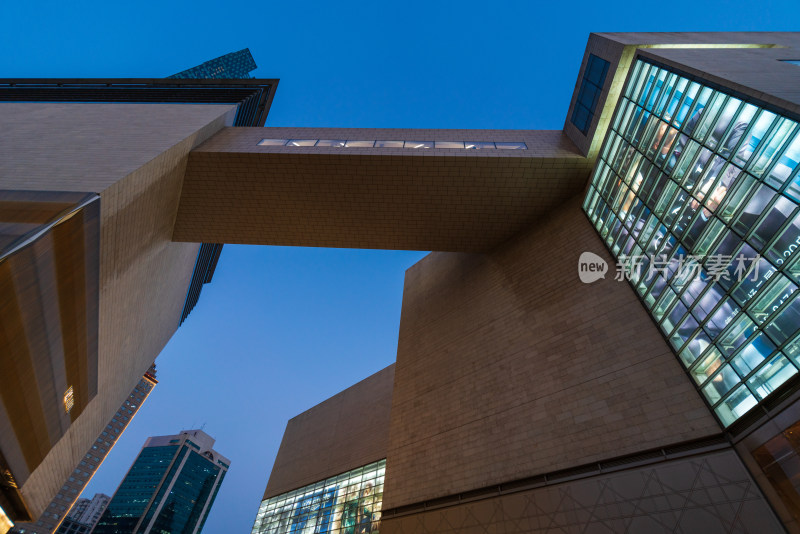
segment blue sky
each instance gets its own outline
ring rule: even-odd
[[[168,75],[231,51],[249,46],[259,66],[256,77],[281,78],[267,126],[561,129],[590,31],[787,31],[796,29],[800,8],[796,2],[546,2],[333,2],[245,1],[214,2],[198,0],[165,2],[5,2],[0,8],[4,31],[0,35],[0,77],[156,77]],[[205,286],[199,304],[157,360],[160,382],[85,492],[113,493],[147,437],[205,425],[205,430],[217,439],[217,449],[233,462],[205,528],[206,533],[250,532],[287,420],[395,361],[404,272],[425,253],[270,247],[225,246],[213,283]]]

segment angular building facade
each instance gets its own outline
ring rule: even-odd
[[[49,534],[62,531],[63,522],[80,523],[72,526],[73,530],[85,527],[96,513],[104,496],[98,493],[91,502],[86,499],[77,499],[107,456],[130,422],[141,407],[157,383],[155,364],[152,364],[104,428],[66,479],[56,495],[35,522],[17,522],[11,532],[19,534]],[[75,509],[82,501],[85,506]],[[92,527],[99,516],[90,523]],[[89,513],[84,514],[88,505]]]
[[[229,460],[213,450],[214,439],[200,430],[192,430],[173,435],[148,438],[142,450],[112,498],[105,511],[92,532],[99,534],[179,532],[189,534],[200,533],[230,464]]]
[[[414,533],[479,531],[800,532],[800,503],[797,432],[800,415],[800,322],[797,311],[798,151],[800,140],[800,34],[794,33],[591,34],[562,131],[244,127],[242,116],[264,117],[276,80],[160,80],[75,87],[82,81],[0,81],[5,139],[0,156],[0,187],[14,214],[5,221],[22,240],[4,245],[6,270],[0,272],[0,289],[21,303],[20,288],[45,294],[40,309],[3,305],[3,323],[14,326],[0,340],[18,352],[1,362],[21,385],[42,377],[53,382],[35,399],[3,393],[0,440],[5,478],[2,507],[16,517],[46,509],[77,449],[85,450],[111,415],[102,406],[118,406],[185,316],[190,288],[207,280],[213,253],[200,254],[200,242],[424,250],[434,251],[406,272],[396,363],[290,421],[252,531],[256,532]],[[59,326],[70,349],[36,348],[40,333]],[[34,275],[64,286],[18,284]],[[78,306],[72,321],[59,320],[64,306]],[[26,432],[24,413],[33,414],[34,433]],[[47,130],[31,122],[30,116],[46,117]],[[96,367],[91,326],[97,321]]]
[[[126,80],[3,80],[0,84],[0,122],[4,131],[0,175],[0,271],[2,330],[0,337],[0,365],[6,381],[0,395],[0,514],[16,522],[46,522],[56,526],[80,490],[67,482],[84,483],[72,473],[76,468],[89,476],[101,458],[90,451],[119,406],[123,406],[163,346],[194,305],[203,283],[210,280],[221,245],[172,242],[172,232],[188,151],[224,125],[263,125],[278,80]]]
[[[252,533],[288,533],[313,520],[317,532],[419,533],[424,532],[797,532],[800,515],[796,433],[800,416],[800,313],[796,312],[799,166],[800,154],[800,71],[790,61],[800,54],[799,34],[593,34],[590,38],[562,133],[593,166],[582,185],[569,190],[566,175],[559,182],[564,191],[531,223],[490,247],[434,252],[407,271],[396,364],[289,421]],[[356,491],[349,499],[333,491],[354,472],[385,462],[380,503]],[[264,145],[307,152],[337,135],[269,131]],[[420,132],[412,138],[446,141],[465,149],[496,134]],[[356,423],[351,440],[336,433],[311,432],[343,418]],[[337,518],[350,500],[370,522],[343,525]],[[367,433],[357,426],[366,406],[391,406],[375,412]],[[375,151],[388,139],[401,140],[397,132],[371,132]],[[512,182],[514,174],[494,173],[492,185]],[[545,168],[568,167],[570,156],[554,159]],[[541,145],[517,133],[527,150]],[[541,171],[530,177],[546,192]],[[529,163],[518,162],[516,173],[522,177]]]

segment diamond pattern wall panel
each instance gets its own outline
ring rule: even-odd
[[[380,530],[382,534],[458,533],[492,534],[525,532],[548,533],[673,533],[778,533],[783,531],[760,491],[732,450],[671,461],[611,474],[546,486],[525,491],[393,519],[385,519]]]

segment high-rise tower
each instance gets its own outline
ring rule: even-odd
[[[144,534],[166,532],[193,534],[200,532],[230,464],[229,460],[212,449],[215,440],[201,430],[189,430],[175,435],[151,437],[146,442],[139,455],[114,495],[110,503],[93,532],[97,534],[115,534],[133,532]]]
[[[48,534],[54,532],[67,514],[73,515],[76,500],[86,485],[107,456],[134,416],[141,407],[157,383],[155,363],[151,366],[108,422],[106,426],[66,480],[61,488],[44,511],[35,522],[18,522],[12,532],[22,534]]]
[[[95,494],[92,499],[83,498],[78,500],[70,511],[68,515],[57,529],[56,534],[88,534],[97,523],[108,505],[110,501],[111,497],[104,494]]]

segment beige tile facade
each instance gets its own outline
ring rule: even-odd
[[[388,445],[391,402],[395,366],[391,365],[290,420],[287,425],[263,499],[270,498],[385,458]]]
[[[101,196],[100,304],[98,394],[21,488],[33,515],[37,518],[50,501],[177,328],[197,252],[198,244],[170,242],[188,151],[230,122],[232,106],[64,104],[0,104],[0,125],[4,133],[0,146],[0,189],[57,190],[96,192]]]
[[[457,251],[483,251],[514,235],[541,214],[583,189],[592,164],[578,153],[571,141],[560,132],[473,130],[400,130],[277,128],[228,128],[191,153],[174,234],[174,240],[278,245]],[[525,141],[528,150],[495,150],[303,147],[256,146],[262,138],[312,139]]]
[[[575,197],[518,237],[485,255],[433,253],[407,271],[400,328],[384,508],[393,508],[524,477],[719,433],[720,429],[632,289],[610,277],[587,286],[578,279],[577,260],[582,251],[592,251],[614,264]]]

